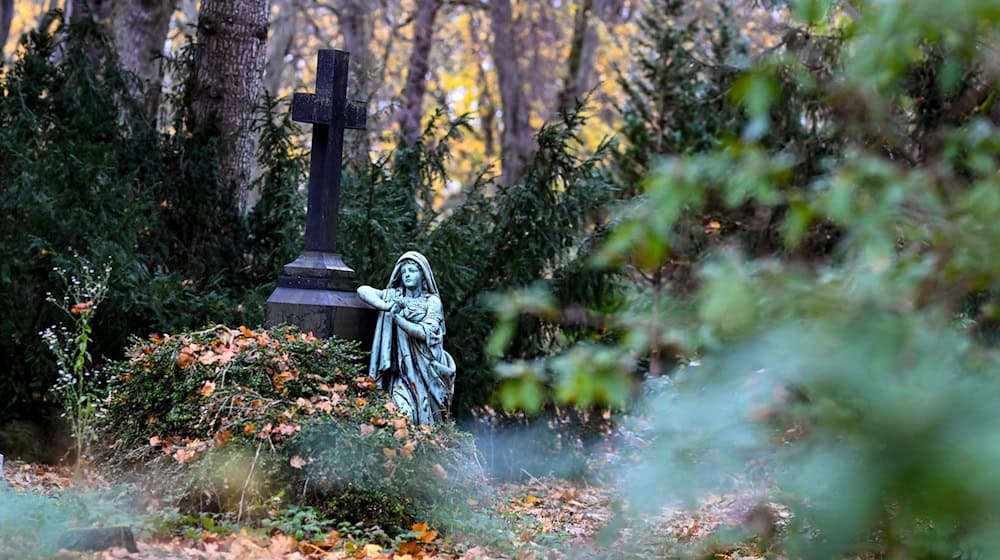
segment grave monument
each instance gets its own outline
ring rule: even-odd
[[[347,99],[349,52],[331,49],[321,49],[318,54],[316,93],[294,93],[292,105],[292,117],[294,121],[313,124],[304,251],[292,262],[284,266],[276,288],[267,301],[267,326],[288,322],[321,338],[337,337],[370,343],[375,329],[376,311],[358,297],[354,271],[345,264],[337,251],[337,235],[344,129],[364,129],[366,122],[366,105]]]

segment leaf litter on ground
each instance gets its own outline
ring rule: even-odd
[[[269,535],[253,529],[226,534],[205,530],[193,537],[150,538],[137,535],[139,552],[131,554],[118,548],[95,552],[60,551],[56,558],[63,560],[73,559],[106,560],[121,558],[140,559],[188,558],[209,560],[252,559],[266,560],[367,559],[423,560],[444,559],[455,560],[573,558],[604,557],[609,550],[628,548],[626,544],[642,539],[652,542],[655,550],[683,556],[681,549],[689,550],[726,528],[746,528],[763,503],[779,524],[786,522],[789,514],[779,505],[749,494],[714,495],[704,498],[695,509],[668,508],[643,524],[654,529],[625,526],[610,543],[599,538],[603,529],[613,520],[613,488],[606,484],[594,484],[557,478],[539,478],[529,475],[526,481],[499,484],[496,500],[490,505],[499,517],[510,521],[518,529],[511,547],[486,546],[475,542],[474,537],[445,538],[425,523],[415,524],[407,539],[399,540],[391,549],[332,531],[313,540],[299,540],[279,532]],[[74,476],[71,468],[10,461],[5,469],[5,481],[17,491],[48,495],[73,488],[108,488],[109,482],[84,468],[80,476]],[[716,558],[750,559],[763,557],[739,547],[714,552]]]

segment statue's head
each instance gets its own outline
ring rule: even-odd
[[[402,262],[400,266],[400,278],[404,287],[410,290],[420,289],[423,292],[427,287],[423,279],[423,274],[419,265],[413,260],[407,259]]]
[[[392,273],[389,284],[390,288],[403,288],[425,294],[437,294],[438,292],[433,273],[426,258],[418,252],[410,251],[403,254],[397,261]]]

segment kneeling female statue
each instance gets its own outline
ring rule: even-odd
[[[446,332],[441,300],[429,263],[423,255],[410,250],[398,258],[384,291],[362,285],[357,291],[360,298],[380,311],[372,347],[369,373],[391,396],[393,402],[409,415],[414,424],[431,424],[448,414],[454,387],[455,361],[443,348],[443,338]]]

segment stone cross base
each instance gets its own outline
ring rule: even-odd
[[[374,334],[377,312],[357,296],[356,291],[358,285],[354,279],[354,271],[345,264],[338,254],[305,251],[294,261],[285,266],[276,288],[267,301],[266,325],[269,327],[284,323],[294,324],[304,332],[311,332],[320,339],[334,336],[345,339],[362,341],[362,348],[369,348]]]

